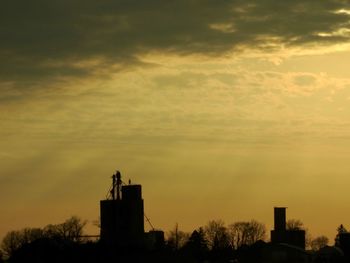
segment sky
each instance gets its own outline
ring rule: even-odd
[[[1,1],[0,17],[0,239],[10,230],[60,223],[74,214],[89,221],[87,233],[99,233],[93,222],[99,218],[99,200],[105,199],[114,171],[120,170],[125,181],[142,184],[145,212],[155,227],[168,231],[178,223],[181,230],[191,231],[213,219],[222,219],[228,224],[238,221],[255,219],[266,224],[268,231],[273,227],[273,206],[287,206],[287,218],[300,219],[309,230],[312,236],[327,235],[332,242],[340,223],[350,228],[349,178],[350,131],[350,2],[342,0],[185,0],[100,0],[37,0],[27,1]]]

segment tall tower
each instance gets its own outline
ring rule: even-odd
[[[123,217],[125,236],[131,244],[139,241],[143,239],[144,235],[144,205],[143,203],[141,185],[124,185],[121,190],[122,192],[122,205]]]
[[[279,231],[285,231],[286,229],[286,207],[274,207],[274,230]]]
[[[101,222],[100,235],[101,242],[109,245],[126,246],[139,246],[143,245],[144,239],[144,210],[141,185],[126,185],[122,183],[120,171],[117,171],[112,177],[112,185],[107,198],[100,201],[100,218]]]

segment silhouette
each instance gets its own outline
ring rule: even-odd
[[[111,247],[115,246],[122,247],[135,247],[142,248],[161,247],[164,242],[164,231],[155,230],[151,224],[152,230],[148,233],[144,233],[144,216],[149,223],[151,223],[144,213],[144,203],[142,197],[142,189],[141,185],[131,184],[130,179],[127,185],[123,183],[120,172],[118,170],[112,177],[112,185],[106,200],[100,200],[100,239],[101,243]]]
[[[82,242],[83,229],[86,224],[86,221],[82,221],[79,217],[73,216],[64,222],[60,224],[52,225],[53,224],[48,225],[43,228],[25,228],[18,231],[11,231],[7,233],[3,239],[2,243],[2,247],[3,251],[7,257],[11,257],[15,252],[21,248],[39,240],[54,240],[57,242],[65,242],[78,243]]]
[[[274,230],[271,231],[271,242],[275,244],[282,243],[283,243],[295,246],[300,248],[305,249],[305,230],[299,229],[300,228],[287,229],[286,224],[286,207],[275,207],[274,210]]]
[[[336,246],[340,248],[342,250],[347,261],[348,263],[350,260],[350,234],[342,224],[337,228],[338,233],[335,240],[336,244]]]
[[[112,176],[112,185],[109,197],[105,200],[100,201],[100,217],[101,223],[100,234],[101,242],[105,243],[112,246],[114,245],[123,246],[142,246],[144,239],[144,212],[142,195],[141,190],[141,185],[122,185],[121,175],[118,170],[117,173]]]
[[[186,233],[180,230],[179,229],[178,223],[176,223],[174,229],[168,232],[167,243],[168,246],[173,248],[173,250],[178,250],[183,247],[186,242],[188,241],[189,237],[190,236]]]
[[[183,251],[190,257],[194,258],[194,260],[198,260],[199,261],[204,260],[208,255],[208,251],[209,251],[207,242],[203,228],[199,228],[198,230],[194,230],[190,236],[188,240],[184,245],[183,247]]]
[[[322,235],[317,237],[312,240],[310,246],[311,244],[311,249],[315,251],[317,251],[327,246],[329,242],[329,241],[328,237]]]
[[[271,242],[266,241],[265,237],[266,231],[265,225],[254,220],[234,222],[226,226],[223,220],[211,220],[205,226],[197,228],[191,234],[180,230],[177,223],[166,239],[163,231],[155,229],[144,212],[144,204],[141,185],[128,183],[123,183],[121,175],[118,170],[112,177],[112,184],[105,199],[100,201],[100,236],[94,241],[87,239],[96,236],[84,235],[84,229],[86,222],[75,216],[68,219],[60,224],[54,225],[50,224],[42,228],[25,228],[21,230],[8,232],[1,243],[0,261],[13,263],[22,262],[103,262],[191,262],[274,263],[341,263],[350,262],[350,234],[342,224],[338,228],[338,233],[335,239],[335,246],[328,246],[328,238],[320,235],[311,242],[312,250],[305,250],[305,231],[300,220],[286,220],[286,207],[274,207],[274,228],[271,232]],[[144,233],[144,221],[150,223],[151,231]]]
[[[249,222],[236,222],[228,226],[228,232],[230,243],[232,247],[237,249],[243,246],[247,245],[251,245],[255,243],[260,240],[264,240],[265,239],[266,229],[265,225],[256,221],[257,220],[252,220]]]

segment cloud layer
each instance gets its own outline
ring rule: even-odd
[[[1,20],[0,27],[0,81],[7,82],[25,80],[27,84],[41,80],[66,77],[80,77],[111,70],[117,71],[131,65],[142,63],[139,57],[150,52],[169,52],[181,55],[197,54],[206,56],[223,55],[230,51],[238,51],[247,47],[270,50],[280,46],[340,43],[348,41],[349,16],[347,1],[337,0],[315,1],[288,0],[284,1],[266,0],[252,0],[248,1],[236,0],[190,0],[165,1],[157,0],[138,1],[110,0],[96,1],[90,0],[80,1],[61,0],[53,1],[35,0],[33,1],[7,1],[3,3],[0,13]]]

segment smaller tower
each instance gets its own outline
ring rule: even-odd
[[[274,230],[279,231],[285,231],[286,229],[286,207],[274,207]]]

